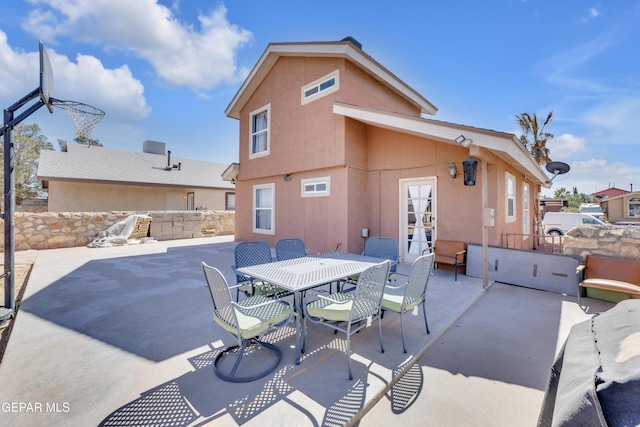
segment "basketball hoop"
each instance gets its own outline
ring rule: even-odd
[[[103,119],[105,112],[95,107],[82,103],[74,101],[65,101],[54,99],[53,98],[51,104],[56,107],[65,109],[71,117],[74,123],[75,131],[77,136],[86,138],[87,140],[92,139],[93,132],[97,124]]]

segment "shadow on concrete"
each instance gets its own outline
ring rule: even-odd
[[[170,248],[164,253],[94,260],[88,262],[23,301],[20,309],[49,321],[86,335],[149,360],[161,361],[214,341],[214,329],[211,324],[212,317],[210,296],[205,286],[200,262],[210,259],[218,259],[225,254],[227,259],[236,243],[219,243],[210,245]],[[229,281],[235,284],[235,277],[231,268],[233,261],[232,257],[227,263],[217,263]]]

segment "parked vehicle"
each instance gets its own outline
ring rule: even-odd
[[[547,212],[544,217],[543,222],[545,234],[555,236],[562,236],[566,234],[566,232],[572,228],[582,225],[605,225],[605,223],[597,218],[596,218],[590,214],[582,213],[554,212]]]
[[[600,205],[596,203],[584,203],[580,205],[579,210],[580,213],[584,213],[589,214],[601,220],[604,220],[604,213]]]

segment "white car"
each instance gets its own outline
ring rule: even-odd
[[[589,214],[601,220],[604,220],[604,213],[600,205],[596,203],[584,203],[580,205],[579,210],[580,213],[584,213]]]
[[[583,213],[553,212],[547,212],[544,217],[543,222],[545,234],[553,236],[563,236],[572,228],[582,225],[606,225],[604,222],[589,214]]]

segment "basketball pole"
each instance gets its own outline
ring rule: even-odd
[[[41,98],[16,118],[13,114],[34,98],[40,98],[40,88],[38,88],[4,111],[4,123],[0,133],[4,138],[3,152],[4,156],[4,211],[2,215],[4,222],[4,272],[1,276],[4,280],[4,307],[0,307],[0,323],[12,318],[15,313],[15,278],[14,274],[15,254],[14,214],[15,210],[15,189],[13,128],[40,108],[45,105]]]

